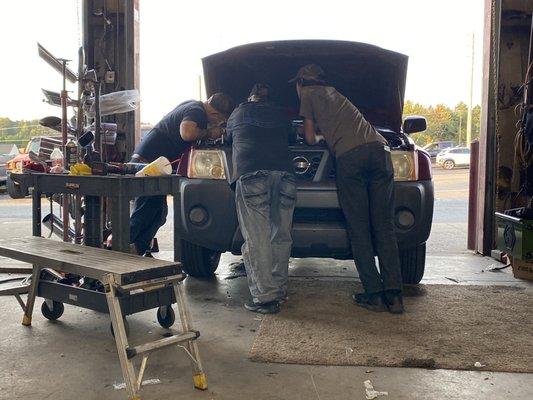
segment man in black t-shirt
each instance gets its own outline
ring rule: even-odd
[[[251,91],[248,102],[242,103],[231,115],[227,123],[228,141],[232,143],[233,174],[231,180],[235,187],[237,214],[241,231],[245,241],[242,247],[242,252],[252,299],[244,304],[246,310],[266,314],[279,312],[279,303],[287,300],[288,266],[292,246],[291,229],[297,189],[290,161],[288,144],[290,124],[285,111],[271,102],[270,88],[264,84],[256,84]]]
[[[222,136],[221,124],[226,121],[234,108],[232,98],[222,93],[216,93],[205,102],[190,100],[180,104],[163,118],[145,137],[135,150],[131,161],[149,163],[161,156],[165,157],[171,162],[179,159],[190,144],[203,139],[216,139]],[[165,223],[168,210],[165,196],[136,197],[130,225],[130,243],[134,244],[137,254],[143,255],[150,249],[151,243],[159,228]]]

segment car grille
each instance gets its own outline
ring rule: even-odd
[[[341,209],[319,208],[296,208],[294,211],[294,222],[305,222],[314,223],[333,222],[344,221],[344,216]]]
[[[292,156],[292,160],[293,170],[298,180],[303,181],[321,181],[327,179],[335,179],[335,164],[328,151],[320,149],[311,151],[294,150],[291,152]]]

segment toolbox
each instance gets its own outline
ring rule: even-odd
[[[518,217],[502,213],[496,212],[497,232],[497,248],[506,253],[514,258],[526,261],[533,261],[533,219],[520,218]]]

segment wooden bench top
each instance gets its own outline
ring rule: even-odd
[[[103,281],[104,274],[113,273],[118,284],[128,284],[151,279],[180,274],[182,270],[180,263],[173,262],[114,251],[68,243],[37,237],[21,237],[23,238],[0,239],[0,255],[32,264]]]

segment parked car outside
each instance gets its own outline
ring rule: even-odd
[[[439,141],[441,142],[436,142],[430,143],[423,147],[423,148],[430,156],[433,161],[435,160],[437,155],[442,151],[451,148],[458,146],[455,142],[451,141]]]
[[[289,85],[288,81],[303,64],[316,63],[324,68],[332,84],[358,107],[364,115],[389,142],[394,167],[395,185],[395,224],[401,259],[403,280],[407,283],[417,283],[422,279],[425,265],[426,244],[432,224],[434,197],[430,158],[427,152],[417,147],[407,134],[426,130],[426,120],[421,117],[409,117],[401,124],[408,56],[361,43],[338,41],[305,40],[257,43],[241,46],[203,58],[203,65],[207,95],[220,91],[230,94],[236,101],[245,100],[252,85],[257,82],[267,82],[277,94],[278,103],[285,108],[293,123],[293,133],[289,141],[298,189],[292,234],[293,240],[292,257],[352,258],[344,217],[338,201],[335,177],[335,161],[326,145],[308,146],[302,138],[302,119],[298,116],[299,104],[294,85]],[[180,183],[180,220],[175,223],[175,232],[182,237],[182,261],[187,272],[193,276],[211,276],[216,269],[222,252],[230,251],[234,254],[240,254],[243,240],[236,217],[234,194],[227,180],[231,173],[231,147],[221,141],[204,142],[195,145],[188,156],[183,157],[178,172],[185,176]]]
[[[436,160],[437,165],[438,165],[445,169],[450,170],[458,166],[470,166],[470,149],[467,147],[455,147],[457,148],[448,149],[441,152],[437,155]]]
[[[0,187],[2,187],[6,185],[7,177],[7,162],[14,157],[10,154],[3,154],[1,155],[0,156]]]

